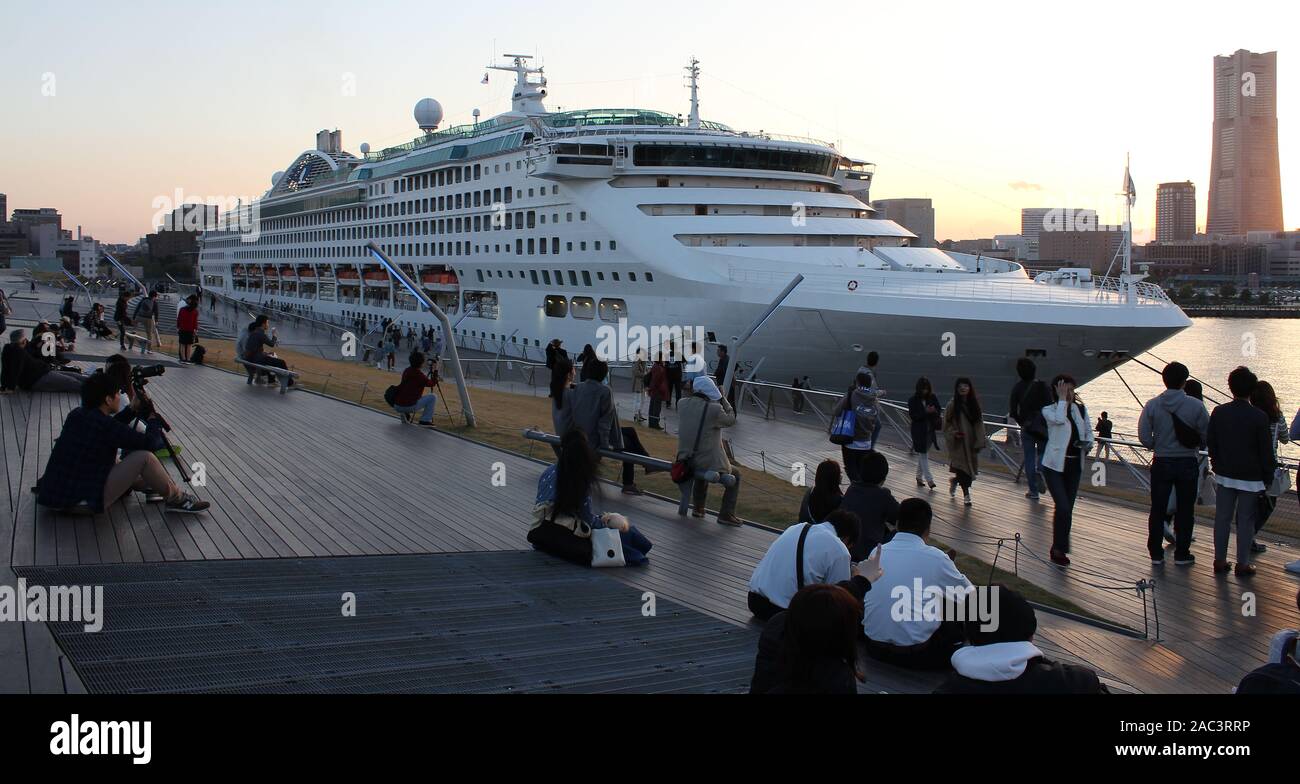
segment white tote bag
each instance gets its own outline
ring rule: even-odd
[[[622,567],[626,565],[619,531],[614,528],[604,527],[606,528],[592,528],[591,533],[592,558],[591,563],[592,568],[601,568]]]

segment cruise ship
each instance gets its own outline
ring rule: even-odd
[[[546,110],[546,75],[525,56],[507,55],[507,62],[488,68],[513,74],[512,111],[471,124],[440,129],[442,107],[430,98],[416,104],[419,136],[407,144],[355,155],[344,150],[340,131],[324,131],[225,229],[204,232],[198,264],[203,287],[244,301],[275,304],[346,325],[389,318],[416,327],[440,323],[373,257],[372,242],[448,314],[458,346],[512,358],[539,360],[552,337],[574,351],[619,327],[682,328],[703,336],[705,358],[745,333],[798,274],[802,280],[744,346],[740,364],[750,377],[784,383],[806,375],[817,388],[845,387],[870,350],[880,353],[879,383],[894,396],[907,396],[919,375],[928,376],[944,397],[960,375],[974,378],[991,412],[1004,407],[1018,356],[1034,357],[1043,377],[1069,371],[1083,384],[1189,326],[1191,320],[1157,287],[1126,271],[1116,279],[1074,270],[1031,275],[1018,263],[909,245],[916,237],[898,223],[877,218],[868,201],[875,167],[816,140],[742,131],[700,119],[698,62],[688,66],[689,110],[686,116],[644,109]],[[650,348],[650,354],[682,350],[674,343]]]

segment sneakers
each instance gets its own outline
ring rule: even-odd
[[[915,479],[917,487],[923,487],[926,485],[921,477],[916,477]]]
[[[182,492],[176,499],[166,500],[166,509],[170,511],[184,513],[196,513],[201,512],[209,508],[209,502],[201,500],[191,494]]]
[[[972,500],[971,496],[968,492],[964,491],[964,506],[968,507],[972,506]]]
[[[951,497],[955,498],[957,486],[958,484],[956,479],[950,480],[950,485],[949,492]]]
[[[734,515],[723,515],[719,514],[716,521],[721,524],[736,527],[743,526],[743,521]]]
[[[1285,565],[1284,568],[1285,571],[1296,574],[1300,574],[1300,560],[1296,560]]]
[[[436,427],[432,421],[421,421],[417,423],[419,427],[432,430],[436,430]]]
[[[621,491],[623,495],[637,496],[645,494],[641,489],[634,484],[623,486]]]
[[[1214,560],[1212,569],[1214,574],[1224,574],[1231,570],[1231,564],[1225,560]]]
[[[934,490],[936,488],[936,484],[932,479],[927,482],[928,487],[930,490]]]
[[[1165,558],[1162,554],[1160,557],[1152,557],[1151,562],[1153,566],[1163,566],[1165,562]]]
[[[1256,567],[1249,564],[1239,564],[1234,567],[1234,576],[1239,577],[1246,577],[1253,576],[1256,572]]]
[[[1268,550],[1267,546],[1262,543],[1256,541],[1251,544],[1251,552],[1256,553],[1262,553]]]
[[[1033,490],[1029,490],[1031,491],[1025,493],[1025,497],[1031,500],[1036,501],[1040,499],[1039,493]]]
[[[1071,562],[1064,552],[1058,550],[1054,548],[1050,550],[1049,557],[1052,562],[1060,566],[1069,566]]]
[[[1175,565],[1183,566],[1194,565],[1195,563],[1195,557],[1189,553],[1181,556],[1176,555],[1174,561]]]

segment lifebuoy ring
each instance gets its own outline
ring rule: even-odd
[[[850,280],[847,285],[849,291],[855,291],[858,287],[858,282],[855,280]]]

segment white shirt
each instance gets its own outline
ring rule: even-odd
[[[906,647],[926,642],[941,624],[942,618],[931,617],[926,610],[927,596],[936,592],[968,592],[973,586],[944,551],[927,544],[917,535],[899,531],[891,541],[881,547],[880,564],[884,574],[865,596],[863,625],[866,636],[871,640]]]
[[[749,590],[760,594],[779,607],[786,608],[798,589],[796,564],[797,544],[805,524],[796,524],[788,528],[774,541],[756,567],[749,583]],[[836,533],[832,523],[824,522],[810,526],[804,545],[804,585],[833,584],[850,579],[850,552]]]
[[[1260,493],[1266,490],[1265,484],[1261,481],[1257,480],[1244,480],[1221,476],[1216,474],[1214,480],[1216,484],[1223,487],[1245,492]]]
[[[1042,408],[1042,412],[1048,429],[1048,441],[1044,449],[1040,465],[1058,472],[1063,472],[1067,453],[1071,440],[1071,430],[1070,422],[1072,418],[1078,433],[1083,455],[1087,455],[1093,443],[1093,437],[1087,410],[1082,404],[1070,405],[1067,413],[1065,400],[1061,400]]]

